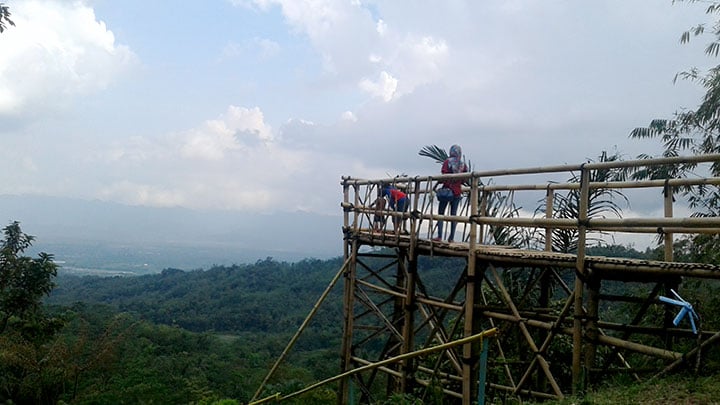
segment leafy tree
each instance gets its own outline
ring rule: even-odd
[[[720,152],[720,64],[703,72],[695,67],[677,74],[675,80],[679,78],[692,81],[701,85],[706,91],[697,109],[689,109],[676,113],[673,119],[653,119],[649,126],[636,128],[630,133],[630,138],[643,139],[659,139],[663,145],[662,157],[672,157],[684,154],[707,154]],[[698,209],[695,216],[717,216],[720,212],[720,195],[717,186],[703,186],[691,187],[681,188],[680,193],[688,198],[691,207]],[[669,165],[637,171],[633,174],[633,179],[658,179],[690,177],[697,166],[696,162],[677,165]],[[720,17],[717,18],[709,34],[713,37],[705,50],[706,55],[716,57],[720,52]],[[680,43],[687,43],[693,38],[707,33],[704,24],[699,24],[682,33]],[[720,12],[720,2],[711,2],[706,10],[707,15],[717,16]],[[715,176],[720,175],[720,162],[713,162],[710,173]],[[652,158],[647,154],[641,154],[638,158]],[[686,0],[692,4],[700,0]]]
[[[11,14],[9,10],[9,7],[4,4],[5,3],[0,3],[0,33],[4,32],[7,28],[7,24],[12,25],[10,26],[15,26],[15,24],[10,18]]]
[[[52,279],[57,273],[57,266],[52,260],[52,255],[42,253],[35,259],[23,255],[24,251],[30,247],[34,238],[22,232],[18,222],[14,222],[4,228],[4,238],[0,245],[0,401],[16,403],[54,403],[59,394],[58,381],[62,381],[64,370],[61,362],[54,361],[56,352],[46,345],[64,323],[60,319],[48,316],[44,313],[41,300],[43,296],[48,295],[54,286]]]
[[[662,157],[678,156],[684,153],[699,154],[720,153],[720,64],[703,72],[695,67],[677,74],[676,78],[690,80],[701,85],[706,92],[697,108],[677,112],[673,119],[655,119],[646,127],[636,128],[631,132],[630,137],[640,139],[660,139],[663,147]],[[697,217],[716,216],[720,215],[720,189],[715,185],[702,185],[698,186],[686,186],[674,191],[686,198],[691,208],[696,210],[692,215]],[[708,34],[712,37],[705,49],[707,56],[717,57],[720,51],[720,2],[711,1],[706,8],[706,14],[716,19],[708,33],[705,24],[699,24],[681,34],[680,43],[688,43],[694,37]],[[669,165],[633,172],[633,179],[663,179],[695,176],[696,163]],[[692,242],[700,245],[695,249],[713,251],[720,250],[720,237],[716,235],[691,237]],[[720,176],[720,161],[715,161],[708,170],[712,176]],[[650,158],[650,155],[640,155],[639,158]],[[686,0],[692,4],[700,0]]]
[[[0,245],[0,334],[14,330],[20,332],[24,337],[31,338],[48,337],[52,335],[59,325],[54,325],[51,319],[45,317],[42,312],[41,301],[42,297],[49,294],[54,286],[53,279],[57,274],[57,266],[53,261],[53,255],[40,252],[37,259],[21,255],[32,245],[34,237],[23,233],[17,221],[3,228],[4,238]]]

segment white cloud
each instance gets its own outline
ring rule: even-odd
[[[128,47],[116,44],[114,36],[102,21],[97,20],[93,10],[79,1],[67,2],[29,0],[12,4],[12,17],[17,26],[4,32],[0,44],[0,96],[0,115],[17,114],[62,106],[69,98],[102,90],[136,62],[136,57]]]
[[[347,121],[353,122],[357,122],[357,116],[351,111],[346,111],[342,113],[341,118],[342,120]]]
[[[361,4],[337,0],[268,0],[254,2],[259,8],[267,9],[268,2],[279,6],[288,24],[295,30],[305,34],[320,54],[322,65],[331,79],[351,83],[363,82],[361,88],[373,96],[388,100],[396,94],[410,94],[419,86],[442,79],[444,65],[447,60],[450,47],[446,40],[436,35],[421,32],[401,31],[392,28],[398,21],[389,22]],[[381,78],[374,81],[368,78],[377,76]],[[402,83],[402,87],[397,87],[397,82]],[[392,78],[387,72],[393,72]]]
[[[273,141],[272,129],[265,123],[262,111],[257,107],[250,109],[231,105],[226,112],[219,119],[207,121],[203,126],[190,130],[185,134],[181,152],[184,157],[211,160],[218,160],[224,158],[226,153],[232,151],[254,146],[258,143],[266,144]]]
[[[375,81],[368,79],[363,79],[359,84],[360,89],[372,95],[372,96],[380,98],[387,102],[392,100],[398,87],[398,80],[388,73],[384,71],[380,73],[379,78]]]
[[[107,153],[92,153],[85,159],[78,159],[78,172],[93,167],[95,177],[104,179],[96,184],[67,184],[68,187],[82,188],[91,193],[90,197],[136,205],[179,206],[202,209],[227,209],[263,212],[305,210],[315,212],[336,213],[337,207],[336,200],[327,196],[341,196],[337,185],[341,175],[341,168],[359,159],[329,152],[323,143],[310,142],[301,145],[275,136],[271,128],[265,123],[262,111],[258,107],[249,108],[230,105],[218,118],[207,121],[187,130],[152,138],[132,137],[121,143],[116,142],[105,148],[101,142],[95,144],[94,149],[107,149]],[[292,124],[317,132],[315,124],[301,120],[293,120]],[[69,181],[82,181],[71,176]]]
[[[376,25],[376,29],[379,35],[384,35],[387,29],[387,24],[381,19],[379,20],[378,20]]]
[[[140,205],[162,207],[170,207],[181,206],[187,202],[186,198],[176,190],[167,190],[156,185],[142,184],[137,184],[130,181],[120,181],[104,187],[98,192],[98,197],[105,200],[120,201],[126,204],[133,205]]]

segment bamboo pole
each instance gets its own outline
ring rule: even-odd
[[[598,343],[608,346],[615,347],[658,358],[668,360],[676,360],[683,357],[682,353],[650,346],[613,337],[605,335],[600,335],[596,338]],[[493,318],[544,329],[549,330],[553,330],[553,323],[530,319],[519,319],[513,315],[488,311],[484,311],[483,315]],[[573,336],[574,332],[574,328],[557,328],[556,330],[568,336]]]
[[[399,378],[401,375],[400,373],[392,369],[382,366],[377,368],[379,370]],[[445,388],[442,388],[443,393],[450,396],[460,399],[462,398],[462,394],[449,390]],[[416,378],[415,380],[417,383],[426,387],[431,386],[429,381]],[[369,365],[373,364],[373,363],[363,359],[357,358],[352,359],[360,364]],[[453,380],[461,380],[461,377],[450,375],[446,378]],[[426,372],[430,373],[433,371],[424,367],[418,367],[418,369]]]
[[[647,159],[606,162],[601,162],[565,165],[544,166],[509,169],[491,170],[452,174],[446,174],[438,176],[397,177],[371,180],[347,177],[343,179],[343,184],[354,185],[365,185],[387,183],[398,183],[402,184],[417,180],[426,181],[433,179],[453,179],[464,180],[484,178],[532,174],[567,173],[588,170],[609,169],[652,166],[673,164],[692,163],[706,163],[720,161],[720,154],[703,154],[699,155]]]
[[[508,380],[513,387],[516,386],[510,369],[501,343],[499,339],[496,339],[495,341],[498,351],[499,356],[499,360],[503,366],[503,369]],[[482,288],[481,287],[480,292],[484,306],[487,306],[487,298]],[[496,327],[494,318],[487,317],[490,324],[493,328]],[[483,311],[479,314],[485,315]]]
[[[720,185],[720,177],[711,177],[707,178],[683,178],[663,180],[622,181],[590,182],[590,189],[599,189],[658,188],[668,184],[674,186]],[[537,191],[549,189],[550,190],[580,190],[580,184],[576,182],[565,182],[567,183],[529,184],[497,185],[488,185],[484,187],[484,191],[491,192],[514,191]]]
[[[663,188],[664,199],[664,216],[667,218],[673,218],[673,187],[669,185],[669,180]],[[666,232],[663,234],[664,244],[664,261],[668,262],[672,262],[674,258],[673,249],[673,234]],[[674,316],[670,307],[665,305],[663,317],[663,325],[666,329],[672,327]],[[666,282],[664,284],[665,290],[664,292],[666,296],[672,296],[672,290],[677,289],[677,283]],[[672,344],[672,340],[670,336],[666,334],[665,339],[665,348],[671,348]]]
[[[556,395],[561,398],[563,397],[562,391],[554,378],[547,362],[535,343],[525,324],[525,320],[522,319],[509,294],[505,288],[496,270],[493,266],[490,266],[490,270],[497,287],[502,295],[503,300],[511,311],[513,319],[517,321],[518,326],[527,343],[537,359],[538,362]]]
[[[544,354],[552,341],[552,340],[556,333],[555,329],[561,325],[567,313],[572,306],[573,302],[573,295],[571,294],[568,298],[556,320],[553,323],[552,327],[548,330],[544,337],[544,341],[538,351],[540,354]],[[538,357],[535,356],[518,383],[514,392],[518,392],[530,376],[531,373],[538,361]]]
[[[393,333],[398,339],[401,343],[403,340],[403,336],[401,331],[398,331],[394,324],[385,316],[379,306],[375,304],[369,296],[363,290],[358,288],[356,291],[359,299],[368,309],[369,307],[370,312],[376,314],[381,321],[385,324],[387,330]]]
[[[352,253],[350,256],[350,262],[347,270],[344,275],[344,285],[343,312],[344,316],[343,329],[343,336],[341,350],[342,355],[341,362],[341,370],[349,370],[350,364],[354,322],[354,299],[358,245],[357,239],[352,242]],[[346,379],[340,380],[340,394],[338,397],[338,405],[343,405],[349,403],[349,389],[350,381]]]
[[[660,228],[675,227],[686,231],[680,233],[691,233],[696,229],[720,229],[720,217],[704,217],[700,218],[690,217],[684,218],[586,218],[586,223],[584,224],[588,230],[602,230],[609,229],[620,230],[624,228],[638,227],[655,228],[655,233]],[[473,217],[472,221],[483,224],[509,226],[532,227],[539,227],[543,228],[548,227],[566,229],[577,229],[577,219],[550,218],[536,217],[537,218],[521,217],[507,218],[485,217]]]
[[[406,294],[403,307],[404,313],[402,354],[412,352],[414,345],[414,329],[416,302],[415,301],[416,291],[417,261],[409,257],[407,269],[399,267],[399,271],[403,271],[407,274],[405,291],[406,289]],[[414,376],[412,358],[407,358],[402,363],[401,393],[410,393],[412,389],[411,380]],[[401,264],[406,262],[401,259]]]
[[[474,254],[477,238],[477,225],[473,223],[470,228],[469,247],[467,254],[467,274],[465,300],[464,323],[464,328],[463,332],[464,336],[469,336],[473,335],[475,326],[475,320],[474,315],[475,311],[476,291],[476,258]],[[474,370],[476,366],[472,363],[473,353],[473,348],[472,344],[468,343],[463,346],[463,405],[469,405],[475,396],[473,395],[476,387]],[[478,212],[478,180],[474,178],[471,184],[470,201],[470,206],[471,216],[477,216]]]
[[[399,325],[404,315],[403,311],[404,303],[407,299],[406,288],[407,279],[404,267],[403,254],[405,248],[397,249],[393,262],[388,264],[378,271],[378,273],[390,268],[392,263],[395,265],[395,283],[394,288],[398,292],[383,292],[393,301],[392,310],[392,319],[385,324],[396,326],[394,325]],[[393,341],[392,336],[387,339],[385,344],[387,349],[381,355],[381,357],[391,357],[405,352],[402,343],[405,343],[404,336],[405,331],[403,327],[402,331],[403,335],[399,339],[400,345],[396,345],[389,347]],[[403,374],[399,371],[397,376],[391,374],[387,374],[386,394],[397,392],[398,387],[402,385]],[[389,283],[380,277],[380,274],[376,274],[375,277],[390,288]],[[361,285],[373,286],[373,285],[361,279],[356,282]],[[399,368],[402,366],[396,364],[391,367]],[[380,311],[379,307],[376,311]]]
[[[419,305],[419,308],[423,316],[425,317],[431,328],[431,333],[428,337],[428,342],[434,339],[441,343],[447,343],[450,339],[451,334],[448,334],[445,330],[441,322],[433,311],[429,313],[424,305]],[[453,353],[446,353],[449,361],[458,372],[462,372],[462,368],[461,363]],[[416,368],[420,369],[419,364]]]
[[[482,195],[482,200],[480,204],[479,213],[480,216],[485,217],[487,216],[487,201],[490,194],[483,190]],[[486,226],[479,224],[478,229],[478,234],[479,238],[478,239],[480,244],[486,244],[486,239],[485,230]]]
[[[278,398],[279,401],[290,399],[315,389],[321,386],[353,375],[407,359],[431,353],[461,345],[474,342],[482,339],[495,336],[499,331],[495,328],[444,344],[407,353],[344,372],[331,378],[326,379],[295,392]],[[248,405],[254,405],[253,403]]]
[[[694,348],[684,355],[676,360],[665,368],[659,373],[651,378],[649,381],[651,381],[667,373],[672,371],[680,365],[685,362],[693,356],[699,353],[701,350],[719,340],[720,340],[720,332],[717,332],[698,346]]]
[[[596,347],[597,339],[600,333],[597,323],[599,315],[599,294],[601,287],[601,279],[596,275],[592,274],[588,276],[587,284],[587,307],[586,312],[587,320],[585,325],[586,331],[585,364],[586,373],[589,373],[589,370],[595,367]],[[590,382],[589,374],[586,381]]]
[[[339,279],[344,272],[350,260],[345,260],[342,266],[321,295],[297,331],[279,357],[271,368],[271,369],[253,396],[251,402],[257,398],[265,385],[277,369],[277,368],[291,349],[316,313],[322,303],[328,295]]]
[[[578,218],[578,240],[577,244],[578,248],[575,272],[574,303],[573,341],[572,360],[572,393],[577,394],[584,390],[583,375],[582,377],[581,363],[583,332],[582,318],[584,314],[583,307],[583,296],[584,284],[583,279],[586,275],[585,268],[585,248],[587,227],[586,227],[589,199],[589,170],[583,167],[581,169],[581,185]]]

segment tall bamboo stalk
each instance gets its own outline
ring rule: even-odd
[[[577,255],[574,292],[575,296],[574,309],[572,367],[572,390],[573,394],[579,393],[584,387],[581,366],[582,342],[583,338],[582,319],[584,314],[583,307],[583,297],[584,283],[583,279],[586,277],[585,266],[585,246],[586,240],[589,198],[589,170],[581,166],[581,187],[578,216],[578,240],[577,244],[578,248]]]

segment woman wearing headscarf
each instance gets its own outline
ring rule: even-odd
[[[437,193],[439,204],[438,211],[440,215],[444,215],[448,202],[450,205],[450,215],[455,216],[460,203],[462,199],[462,186],[463,180],[451,179],[438,183],[443,185]],[[452,145],[449,152],[449,156],[442,164],[441,174],[463,173],[468,171],[468,167],[464,162],[462,158],[462,148],[458,145]],[[457,223],[453,221],[450,226],[450,232],[448,236],[448,241],[453,242]],[[438,235],[434,240],[442,240],[443,234],[443,221],[439,220],[437,225],[438,231]]]

